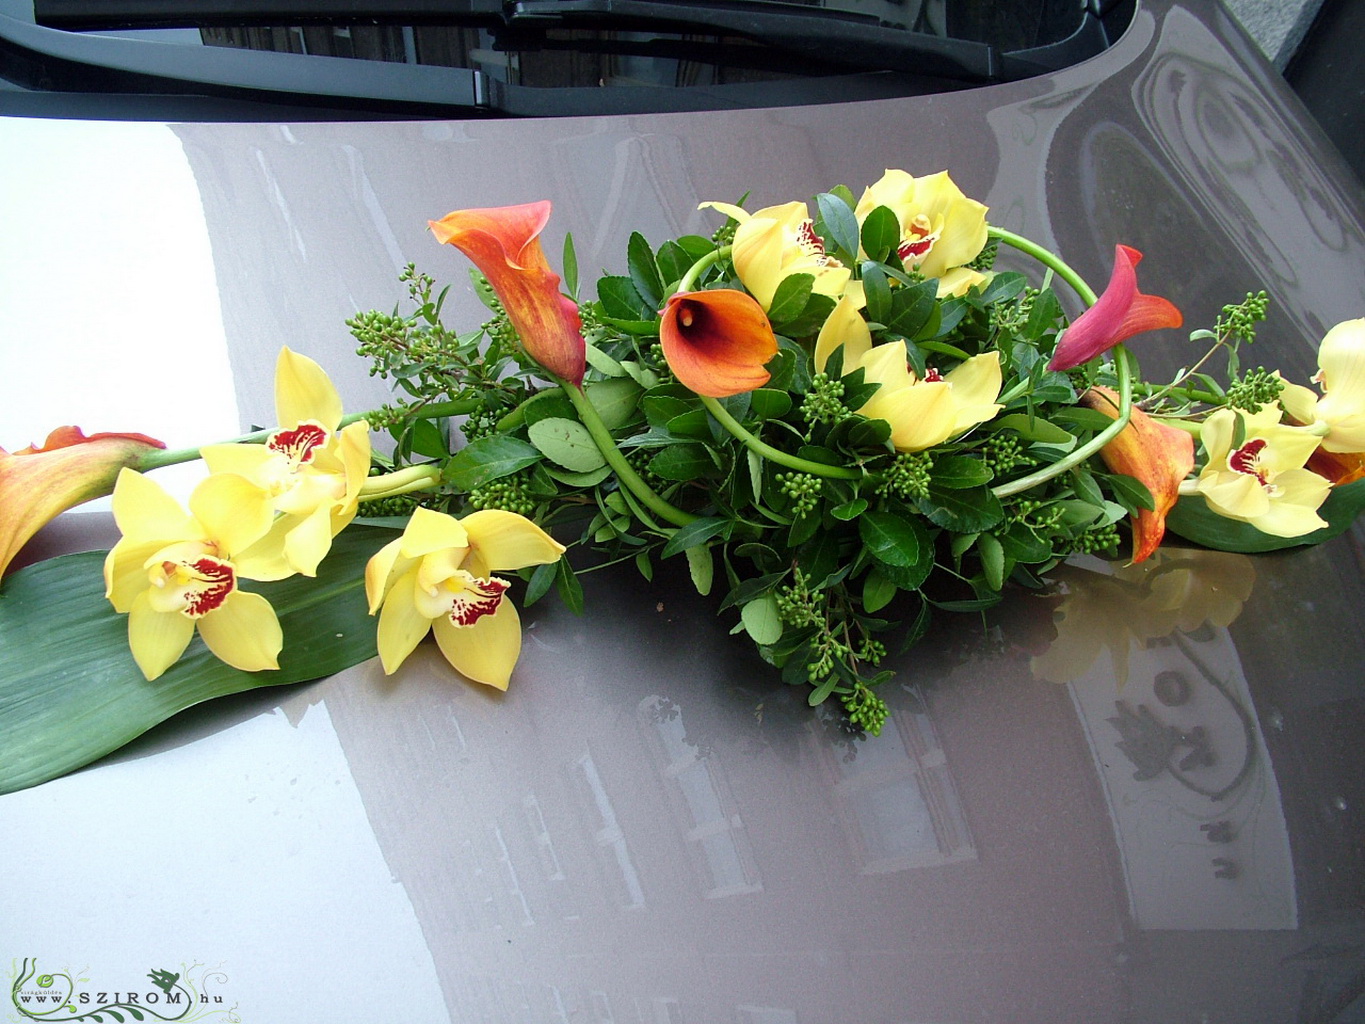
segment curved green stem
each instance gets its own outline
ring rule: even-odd
[[[762,441],[741,425],[716,399],[702,396],[701,401],[704,407],[734,436],[753,452],[770,461],[809,474],[828,478],[852,480],[860,479],[865,475],[861,470],[842,466],[835,466],[819,463],[786,453]]]
[[[707,254],[696,261],[687,271],[680,280],[674,294],[691,290],[696,280],[704,270],[730,255],[732,246],[725,246]]]
[[[684,526],[698,518],[673,506],[654,491],[630,465],[617,447],[614,439],[595,408],[582,390],[562,380],[558,383],[574,406],[580,420],[588,430],[599,450],[623,485],[648,508],[675,526]]]
[[[200,449],[206,445],[187,448],[152,451],[143,456],[138,467],[142,472],[193,461],[200,458]],[[430,404],[411,411],[423,419],[432,419],[442,417],[467,414],[476,410],[480,404],[477,398]],[[219,444],[244,444],[263,443],[279,428],[273,427],[252,432],[220,442],[211,442]],[[344,415],[338,425],[338,429],[362,420],[367,420],[383,410],[372,410],[367,412]]]
[[[988,226],[988,235],[1025,253],[1052,270],[1071,287],[1088,307],[1094,305],[1097,300],[1097,295],[1077,272],[1057,255],[1041,245],[1025,237],[995,226]]]
[[[995,497],[1004,497],[1026,491],[1059,475],[1084,462],[1097,453],[1129,424],[1132,412],[1132,380],[1126,349],[1121,344],[1113,348],[1120,402],[1118,414],[1113,422],[1084,445],[1076,449],[1060,460],[1034,473],[1016,479],[991,489]]]

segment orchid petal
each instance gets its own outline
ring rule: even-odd
[[[377,629],[377,648],[385,673],[393,674],[431,629],[431,619],[421,614],[416,603],[417,574],[415,568],[397,580],[384,599]]]
[[[155,680],[180,658],[193,638],[195,627],[194,620],[177,612],[162,613],[152,610],[149,594],[144,589],[133,602],[129,610],[128,631],[130,649],[134,660],[148,681]]]
[[[747,293],[726,289],[680,293],[669,298],[661,315],[660,338],[665,358],[680,382],[699,395],[720,398],[754,390],[767,382],[770,376],[764,365],[777,353],[777,343],[771,325],[759,304]]]
[[[470,547],[476,552],[484,564],[475,575],[483,576],[492,571],[510,571],[533,565],[548,564],[559,560],[566,548],[533,522],[520,515],[503,510],[487,509],[474,512],[460,520],[468,535]]]
[[[548,222],[552,204],[545,202],[498,208],[455,211],[429,225],[439,243],[455,245],[478,267],[500,299],[527,352],[546,369],[572,384],[580,385],[586,366],[586,352],[577,305],[560,293],[560,278],[551,271],[538,238]]]
[[[283,646],[283,635],[276,613],[266,598],[260,594],[234,590],[217,609],[197,620],[199,634],[211,652],[226,664],[243,671],[253,672],[278,668],[278,656]]]
[[[211,537],[229,554],[246,548],[267,534],[274,521],[274,513],[269,494],[244,477],[234,474],[213,474],[198,484],[189,498],[190,511]]]
[[[365,583],[369,614],[374,615],[382,604],[396,576],[401,576],[412,568],[412,560],[401,558],[402,537],[386,545],[370,558],[365,568]]]
[[[320,563],[330,550],[333,536],[331,512],[326,505],[319,505],[314,511],[304,517],[288,517],[289,527],[284,537],[283,550],[285,560],[299,574],[310,577],[315,576]]]
[[[306,421],[316,421],[331,431],[336,431],[342,417],[342,401],[335,387],[326,373],[314,360],[283,347],[277,359],[275,379],[275,395],[277,422],[282,428],[293,428]]]
[[[125,468],[120,473],[113,491],[112,509],[116,524],[125,539],[134,542],[157,539],[197,537],[205,536],[203,530],[169,493],[157,482],[142,474]]]
[[[857,298],[845,292],[838,301],[820,329],[814,351],[814,363],[817,372],[824,372],[827,361],[836,349],[843,347],[843,364],[845,374],[859,364],[872,347],[871,334],[867,322],[861,314]]]
[[[1179,327],[1184,320],[1178,309],[1166,299],[1141,293],[1137,289],[1136,267],[1143,254],[1128,246],[1118,245],[1109,284],[1099,299],[1064,330],[1048,366],[1053,371],[1068,370],[1102,354],[1135,334],[1160,328]]]
[[[447,616],[436,620],[433,624],[436,640],[447,661],[458,671],[469,679],[504,691],[508,688],[511,674],[519,658],[521,647],[521,627],[518,612],[511,601],[504,598],[492,614],[483,616],[469,626],[455,626]]]
[[[468,532],[458,519],[420,506],[415,509],[403,534],[401,552],[406,558],[419,558],[436,551],[447,548],[464,548],[469,546]]]

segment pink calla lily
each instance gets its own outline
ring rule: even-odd
[[[87,437],[78,426],[63,426],[52,431],[41,448],[32,445],[11,454],[0,448],[0,576],[32,535],[63,511],[91,499],[109,494],[122,467],[139,468],[146,453],[166,448],[164,443],[138,433],[97,433]]]
[[[1110,280],[1104,292],[1093,306],[1080,315],[1062,334],[1048,367],[1051,371],[1065,371],[1088,361],[1138,333],[1156,329],[1182,326],[1183,318],[1179,310],[1165,298],[1141,293],[1137,288],[1136,266],[1143,257],[1139,250],[1118,244]]]
[[[586,369],[586,351],[577,305],[560,292],[560,278],[550,269],[539,239],[552,211],[549,200],[516,206],[455,211],[428,224],[439,242],[456,246],[478,267],[500,299],[527,352],[546,370],[578,386]]]

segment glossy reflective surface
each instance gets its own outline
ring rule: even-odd
[[[372,663],[315,684],[250,694],[190,712],[94,769],[0,800],[0,859],[7,865],[0,951],[143,986],[148,967],[195,957],[220,966],[241,1020],[784,1022],[1350,1021],[1365,1018],[1365,853],[1362,849],[1365,615],[1358,531],[1317,549],[1254,559],[1172,549],[1139,570],[1090,561],[1068,567],[1050,596],[1018,595],[986,618],[942,617],[924,644],[900,656],[883,737],[853,740],[779,682],[675,565],[652,584],[617,569],[591,575],[582,619],[549,600],[528,612],[525,649],[507,696],[463,684],[428,650],[389,679]],[[408,260],[453,283],[451,322],[482,320],[460,262],[429,240],[425,221],[458,207],[554,199],[548,253],[572,230],[582,267],[619,272],[631,229],[653,240],[714,226],[696,203],[751,193],[757,205],[875,180],[885,167],[951,171],[1001,225],[1053,244],[1093,282],[1105,281],[1116,240],[1142,249],[1144,289],[1173,298],[1193,326],[1263,284],[1276,300],[1253,357],[1305,377],[1324,328],[1365,312],[1361,191],[1246,43],[1221,18],[1151,3],[1112,52],[1054,78],[922,100],[720,114],[493,123],[173,126],[203,207],[182,229],[208,239],[224,339],[182,314],[183,345],[231,367],[207,372],[202,388],[235,397],[241,427],[270,420],[273,356],[283,341],[323,362],[354,409],[387,397],[351,354],[343,318],[402,298],[396,274]],[[82,366],[97,337],[54,338],[74,411],[43,416],[82,421],[105,380]],[[52,258],[75,288],[119,265],[120,239],[70,237]],[[109,541],[99,518],[50,529],[45,550]],[[125,419],[88,428],[137,430],[167,392],[129,389]],[[1170,340],[1143,345],[1144,370],[1188,360]],[[58,210],[104,173],[92,164],[88,182],[25,199]],[[108,200],[134,217],[156,203],[132,192]],[[154,311],[162,281],[135,283],[135,304]],[[4,335],[9,366],[28,345]],[[7,416],[26,400],[10,378]],[[6,153],[20,124],[0,122]]]

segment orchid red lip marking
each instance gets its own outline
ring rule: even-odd
[[[275,432],[268,440],[267,447],[273,451],[286,455],[294,466],[306,465],[312,461],[316,450],[325,446],[329,438],[329,431],[319,424],[312,422],[303,422],[293,429],[285,429]]]
[[[449,617],[452,624],[458,627],[468,627],[485,615],[494,614],[511,584],[498,578],[478,578],[460,569],[448,584],[457,582],[463,586],[453,597]]]
[[[164,587],[169,584],[183,589],[184,606],[181,613],[191,618],[199,618],[219,608],[236,588],[236,572],[231,563],[209,555],[203,555],[192,561],[165,560],[160,563],[159,573],[154,572],[152,578],[153,585]]]
[[[1259,467],[1259,457],[1261,453],[1267,446],[1267,442],[1263,439],[1253,439],[1229,454],[1228,459],[1229,468],[1237,472],[1256,477],[1260,484],[1264,486],[1268,484],[1268,474]]]

